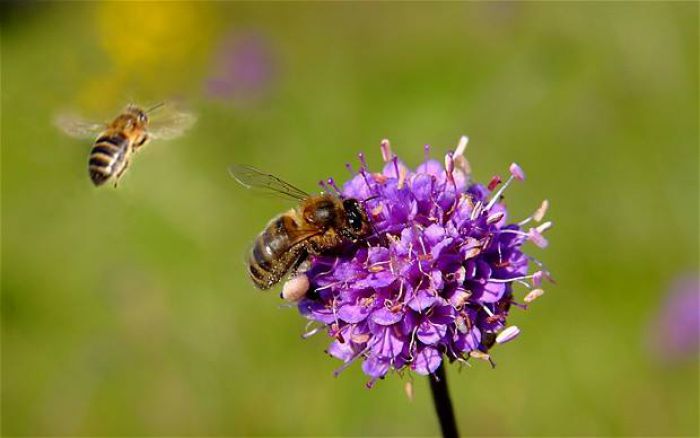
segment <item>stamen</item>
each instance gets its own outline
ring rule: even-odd
[[[427,165],[427,163],[429,160],[430,146],[429,144],[425,144],[424,147],[424,164]]]
[[[532,242],[537,246],[541,248],[545,248],[548,244],[548,242],[536,228],[530,228],[529,232],[528,233],[528,240]]]
[[[539,208],[530,216],[519,222],[518,225],[521,226],[525,225],[531,221],[531,220],[535,220],[536,222],[540,222],[543,218],[549,206],[549,202],[545,198],[542,202]]]
[[[396,178],[400,180],[401,176],[398,163],[398,157],[396,156],[394,156],[392,160],[393,162],[396,174]]]
[[[346,163],[345,166],[349,173],[353,176],[357,175],[356,174],[350,163]]]
[[[460,139],[456,149],[455,148],[454,156],[457,157],[464,156],[469,140],[469,136],[462,136]]]
[[[529,304],[530,303],[544,294],[544,290],[542,289],[535,289],[530,292],[524,297],[524,302]]]
[[[537,222],[540,222],[543,218],[547,211],[549,207],[549,202],[546,198],[545,200],[543,200],[540,206],[533,215],[533,219]]]
[[[471,168],[469,163],[466,158],[465,153],[469,140],[468,136],[462,136],[454,153],[454,159],[456,167],[464,172],[465,176],[469,179],[471,172]]]
[[[370,347],[374,345],[373,343],[371,346],[367,344],[366,348],[361,351],[354,356],[349,360],[342,365],[333,372],[334,377],[337,377],[356,360],[370,349]]]
[[[323,192],[328,191],[328,189],[326,185],[326,182],[322,180],[321,179],[318,183],[318,184],[321,188]]]
[[[361,169],[367,169],[369,168],[367,164],[365,156],[363,153],[359,153],[358,156],[358,158],[361,164]]]
[[[341,192],[340,189],[338,187],[335,182],[333,178],[328,178],[327,182],[340,196]]]
[[[505,214],[502,212],[498,212],[488,217],[486,222],[488,226],[498,222],[503,218]]]
[[[412,380],[407,380],[404,386],[404,390],[409,401],[412,402],[414,397],[413,384]]]
[[[509,326],[499,333],[496,338],[496,343],[501,344],[508,342],[516,338],[520,333],[520,329],[516,326]]]
[[[498,202],[500,198],[503,193],[508,187],[514,179],[516,177],[512,176],[508,178],[508,179],[492,197],[485,209],[488,210],[497,202]]]
[[[509,168],[509,170],[512,176],[521,181],[525,181],[525,175],[521,167],[515,163],[512,163]]]
[[[390,141],[387,139],[383,139],[381,142],[380,147],[382,155],[383,160],[384,162],[388,162],[393,156],[391,149]]]
[[[553,224],[550,220],[539,225],[536,229],[539,233],[542,233],[552,227]]]
[[[535,271],[537,272],[533,273],[531,278],[533,286],[539,287],[542,283],[542,280],[544,276],[544,272],[542,271]]]
[[[473,350],[469,352],[469,356],[479,360],[490,361],[490,355],[486,353],[479,350]]]

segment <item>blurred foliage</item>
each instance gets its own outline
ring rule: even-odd
[[[666,287],[678,273],[698,270],[698,3],[326,3],[44,2],[2,5],[2,431],[4,435],[312,435],[424,435],[438,432],[425,379],[415,379],[415,401],[409,402],[403,394],[404,381],[395,375],[368,391],[358,365],[333,378],[331,372],[339,363],[322,353],[328,341],[323,334],[302,342],[303,320],[294,309],[281,308],[277,293],[258,294],[247,280],[242,259],[248,244],[271,216],[289,206],[255,197],[238,187],[225,171],[231,161],[266,168],[309,190],[323,177],[345,178],[344,165],[364,150],[375,167],[380,161],[377,145],[386,136],[409,165],[417,165],[427,142],[439,157],[464,133],[472,137],[468,153],[477,178],[484,182],[516,160],[528,173],[528,182],[509,191],[510,211],[525,217],[547,196],[555,224],[547,251],[530,250],[546,262],[558,282],[526,312],[515,311],[511,319],[524,331],[517,341],[495,349],[496,370],[480,363],[460,371],[450,367],[450,384],[461,429],[467,435],[698,435],[698,360],[662,363],[646,348],[650,321],[661,306]],[[151,145],[138,155],[118,190],[91,187],[85,170],[90,144],[65,137],[50,123],[56,113],[71,107],[99,121],[111,117],[130,101],[147,104],[164,100],[185,101],[199,116],[199,124],[183,139]],[[263,99],[244,106],[205,98],[204,87],[219,40],[232,31],[253,30],[269,39],[278,71]]]

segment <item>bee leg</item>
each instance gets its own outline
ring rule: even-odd
[[[148,142],[150,138],[148,134],[145,134],[138,142],[134,144],[134,150],[137,150]]]
[[[115,176],[114,184],[114,188],[117,188],[120,177],[122,176],[127,169],[129,165],[129,161],[127,161],[124,165],[124,166]]]

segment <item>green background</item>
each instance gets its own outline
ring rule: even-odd
[[[425,378],[415,378],[413,402],[404,395],[404,380],[393,374],[370,391],[357,363],[336,379],[331,374],[340,362],[322,353],[329,340],[323,334],[301,341],[305,322],[294,309],[282,308],[276,292],[257,293],[245,277],[245,249],[269,218],[290,205],[256,197],[239,187],[225,172],[229,162],[249,163],[270,170],[309,191],[323,177],[347,178],[344,166],[364,150],[375,168],[381,164],[378,146],[382,137],[391,139],[394,149],[411,167],[419,164],[425,142],[439,159],[464,133],[471,137],[468,153],[476,178],[484,182],[516,160],[527,172],[528,180],[509,189],[509,207],[513,218],[526,217],[546,196],[551,202],[550,248],[527,250],[547,263],[558,282],[526,312],[512,311],[511,321],[523,330],[518,340],[493,350],[497,369],[480,362],[460,371],[450,366],[449,379],[461,431],[467,435],[698,435],[698,355],[679,361],[663,360],[649,348],[650,326],[675,276],[698,270],[698,3],[362,3],[56,3],[3,5],[2,15],[2,435],[436,435],[438,431]],[[65,137],[50,123],[55,114],[69,107],[100,120],[111,117],[131,100],[143,104],[181,98],[200,118],[188,135],[170,142],[154,142],[137,156],[119,188],[92,188],[85,169],[90,143]],[[263,34],[274,58],[276,75],[266,92],[255,101],[211,100],[202,92],[218,46],[228,32]]]

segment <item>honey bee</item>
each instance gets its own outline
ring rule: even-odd
[[[297,272],[310,256],[321,254],[339,247],[343,242],[355,242],[367,236],[372,228],[361,202],[352,198],[344,198],[328,193],[311,195],[276,177],[248,166],[234,165],[229,168],[230,173],[239,183],[248,188],[255,188],[274,193],[299,202],[298,206],[273,218],[256,238],[248,257],[248,266],[249,274],[256,287],[263,290],[269,289],[280,281],[287,274]]]
[[[150,127],[150,112],[165,106],[161,103],[147,110],[131,104],[110,123],[91,123],[71,115],[62,115],[56,118],[55,123],[63,131],[72,137],[81,138],[96,138],[89,156],[88,169],[90,178],[95,186],[100,186],[113,178],[115,188],[119,180],[128,168],[132,154],[152,139],[171,139],[179,136],[193,124],[195,119],[192,114],[183,112],[171,111]]]

